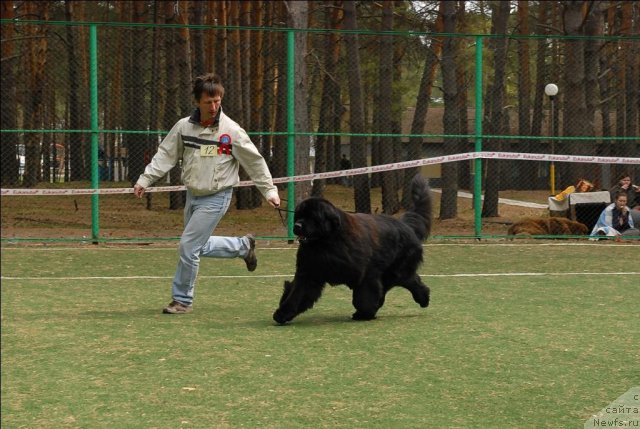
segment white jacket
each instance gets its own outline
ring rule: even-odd
[[[179,120],[160,144],[157,152],[136,183],[145,189],[164,176],[182,159],[182,183],[196,196],[210,195],[237,185],[239,181],[239,164],[243,167],[266,200],[278,193],[264,159],[250,139],[247,133],[238,124],[223,113],[221,109],[213,125],[206,127],[199,124],[199,110],[197,109],[192,115]]]

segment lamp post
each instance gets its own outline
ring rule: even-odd
[[[555,97],[558,93],[558,89],[557,85],[553,83],[550,83],[545,86],[544,93],[549,97],[550,101],[551,112],[550,116],[551,138],[551,154],[553,155],[555,152],[555,118],[554,113]],[[552,158],[550,166],[550,177],[551,195],[555,195],[555,166]]]

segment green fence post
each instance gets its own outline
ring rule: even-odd
[[[475,152],[482,152],[482,147],[482,77],[483,67],[482,60],[483,40],[483,36],[476,36],[476,52],[475,95]],[[474,186],[474,217],[475,235],[477,239],[481,239],[482,229],[481,219],[482,203],[482,158],[475,158]]]
[[[287,130],[288,134],[287,143],[287,175],[290,177],[295,175],[295,105],[294,101],[295,93],[295,34],[293,30],[288,30],[287,33]],[[294,182],[290,181],[287,186],[288,194],[288,202],[287,206],[289,211],[287,218],[288,236],[289,242],[292,243],[294,238],[293,229],[293,216],[291,212],[294,208],[295,202],[295,189]]]
[[[91,121],[91,187],[97,190],[99,186],[99,159],[98,147],[99,141],[98,116],[98,108],[97,45],[97,27],[95,24],[90,26],[90,53],[90,99]],[[92,239],[94,244],[98,244],[99,232],[99,194],[96,193],[91,196],[92,218]]]

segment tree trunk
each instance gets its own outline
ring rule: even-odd
[[[354,33],[348,33],[344,35],[346,46],[348,77],[350,108],[350,123],[351,133],[358,134],[364,134],[365,130],[364,110],[360,66],[359,44],[358,35]],[[356,212],[371,213],[370,191],[368,174],[354,175],[354,200]],[[351,160],[354,168],[367,167],[367,151],[366,138],[360,135],[351,136]],[[356,14],[355,1],[349,0],[344,2],[344,25],[346,30],[358,30]]]
[[[149,116],[145,113],[146,103],[139,103],[145,92],[145,66],[148,67],[144,60],[149,48],[146,43],[148,39],[145,29],[133,27],[130,31],[131,41],[131,49],[127,52],[125,61],[124,98],[124,106],[125,116],[124,120],[125,130],[140,130],[145,129],[147,124],[145,119]],[[128,169],[128,179],[133,185],[144,170],[145,166],[144,152],[145,148],[144,140],[135,134],[124,134],[123,141],[127,151]],[[133,9],[130,11],[132,22],[139,23],[145,22],[146,6],[143,2],[132,2]]]
[[[639,119],[638,115],[639,111],[640,91],[639,85],[640,79],[638,75],[640,74],[640,51],[637,40],[635,42],[627,41],[623,41],[623,51],[629,54],[624,56],[625,78],[624,84],[625,88],[625,137],[631,137],[638,136]],[[638,24],[640,8],[635,2],[624,2],[622,5],[622,24],[621,33],[627,36],[633,34],[638,35]],[[621,143],[625,146],[622,152],[623,156],[629,157],[638,156],[639,145],[637,138],[634,145],[634,141],[626,141]],[[634,3],[636,10],[635,20],[636,22],[636,32],[634,32],[633,23],[634,22],[633,13]],[[636,181],[639,177],[635,177]]]
[[[533,41],[529,39],[522,38],[517,40],[518,49],[518,134],[522,136],[528,135],[531,130],[531,88],[530,67],[529,63],[530,59],[530,51],[529,46]],[[516,183],[517,189],[535,189],[535,163],[528,161],[516,161],[521,168],[516,168]],[[519,34],[525,36],[529,35],[529,0],[518,0],[518,22]],[[523,139],[518,142],[517,152],[530,153],[533,140]],[[548,9],[541,5],[540,9]]]
[[[210,72],[212,71],[206,68],[205,64],[206,62],[205,57],[206,51],[203,30],[200,28],[190,30],[192,52],[191,59],[192,57],[193,73],[194,77]],[[189,13],[190,17],[188,23],[194,25],[203,25],[203,17],[206,17],[205,8],[206,2],[202,1],[191,1],[189,7]],[[158,5],[154,4],[154,8],[158,8]],[[212,33],[215,31],[209,30],[208,33]]]
[[[589,131],[590,135],[596,136],[595,122],[596,116],[596,112],[600,104],[598,85],[599,68],[603,42],[599,37],[604,34],[604,6],[602,1],[598,0],[591,3],[589,12],[584,23],[584,31],[587,36],[592,36],[593,38],[585,40],[584,62],[585,66],[585,85],[584,89],[586,100],[586,118],[590,125]],[[595,164],[588,164],[586,167],[587,172],[584,177],[599,184],[602,170],[601,165]],[[597,149],[597,142],[594,138],[594,142],[582,142],[582,146],[589,144],[581,153],[596,153]]]
[[[85,94],[88,83],[83,77],[81,64],[83,56],[81,52],[88,47],[82,45],[81,32],[87,30],[83,27],[67,26],[66,30],[66,45],[68,61],[69,95],[68,101],[69,107],[69,129],[85,129],[88,122],[84,120],[84,116],[88,111]],[[73,181],[88,180],[90,171],[89,166],[90,161],[87,148],[88,136],[80,133],[72,133],[67,136],[70,161],[69,172],[69,179]],[[83,11],[85,6],[80,2],[65,2],[65,16],[68,21],[84,21]]]
[[[275,131],[280,132],[287,132],[287,87],[288,83],[286,57],[287,59],[287,46],[285,33],[278,33],[274,35],[275,41],[272,55],[275,61],[274,68],[275,77],[274,82],[276,89],[275,107],[276,105]],[[288,176],[287,165],[288,140],[286,135],[278,135],[274,137],[274,156],[272,174],[276,177],[284,177]],[[282,22],[286,17],[286,11],[283,7],[287,4],[283,2],[271,2],[274,7],[274,18],[275,22]],[[295,201],[289,201],[288,204],[292,210],[295,206]]]
[[[333,131],[334,118],[340,116],[341,112],[335,108],[342,107],[339,103],[341,90],[336,75],[339,56],[339,33],[333,32],[322,36],[325,42],[324,47],[324,69],[321,102],[321,108],[319,113],[318,134],[315,143],[315,165],[314,169],[316,173],[335,170],[336,165],[330,163],[333,148],[331,144],[332,137],[321,134]],[[324,1],[325,19],[329,26],[334,29],[339,29],[342,16],[342,11],[334,1]],[[326,179],[316,179],[313,183],[312,196],[322,196],[326,185]],[[334,99],[338,99],[338,103],[335,103]]]
[[[235,111],[240,116],[236,119],[247,131],[252,129],[256,126],[251,123],[252,116],[251,113],[251,97],[256,93],[251,74],[255,71],[255,67],[251,63],[251,53],[256,50],[255,40],[252,37],[253,32],[236,30],[232,34],[232,39],[239,44],[235,49],[239,53],[236,57],[238,62],[234,65],[240,69],[235,70],[233,81],[236,82],[235,91],[239,91],[234,99],[240,101],[240,108]],[[258,207],[262,204],[262,197],[255,187],[248,187],[236,188],[236,207],[239,209],[250,209]],[[252,2],[241,2],[238,8],[234,8],[238,13],[237,17],[238,23],[241,27],[251,27]],[[240,180],[250,180],[249,176],[243,168],[240,168]]]
[[[418,92],[414,114],[411,127],[411,135],[423,134],[425,130],[426,120],[427,115],[438,64],[438,60],[442,50],[442,37],[433,37],[429,46],[425,46],[425,59],[423,71]],[[421,171],[418,167],[406,169],[403,187],[402,200],[402,206],[406,209],[412,205],[411,192],[411,179]],[[410,137],[407,149],[408,153],[408,160],[418,160],[424,157],[422,137]],[[443,17],[443,9],[444,2],[440,2],[440,11],[436,20],[434,31],[436,33],[442,33],[444,30]]]
[[[294,91],[295,95],[294,104],[295,115],[294,122],[294,128],[298,131],[309,131],[309,120],[307,107],[308,99],[308,80],[306,63],[307,57],[307,36],[305,32],[296,32],[294,37],[296,56],[295,54]],[[295,136],[295,175],[309,174],[309,163],[310,141],[309,136]],[[287,1],[287,5],[289,12],[289,27],[296,29],[302,29],[307,27],[308,17],[308,3],[299,1]],[[310,182],[296,182],[295,187],[296,203],[310,196],[311,186]]]
[[[174,120],[174,123],[179,118],[187,116],[192,112],[192,97],[191,93],[192,83],[190,48],[190,38],[189,31],[186,27],[181,27],[175,30],[174,43],[169,54],[174,56],[176,62],[175,77],[177,81],[177,98],[177,116]],[[178,12],[172,17],[175,23],[183,25],[187,24],[188,19],[189,1],[184,0],[177,3],[174,12]],[[177,191],[169,193],[169,208],[173,210],[184,208],[186,200],[186,191]],[[170,185],[175,186],[181,185],[182,168],[178,162],[169,172]]]
[[[563,136],[574,137],[594,135],[593,124],[589,122],[587,115],[587,105],[585,91],[586,80],[585,69],[585,41],[581,39],[565,39],[565,62],[564,79],[565,85],[563,117]],[[563,20],[566,34],[570,36],[575,35],[582,36],[584,32],[583,22],[585,18],[584,13],[585,1],[565,1],[564,6]],[[581,163],[559,163],[557,183],[561,184],[568,183],[574,183],[581,178],[585,178],[587,164]],[[568,140],[560,145],[556,145],[556,152],[572,154],[584,154],[582,147],[585,141]]]
[[[10,106],[17,106],[16,81],[16,75],[19,57],[15,53],[14,45],[15,29],[14,24],[4,24],[2,28],[2,57],[0,75],[3,99],[3,105]],[[18,184],[20,166],[18,156],[18,148],[19,136],[15,134],[2,134],[2,156],[0,156],[1,176],[0,182],[3,187]],[[18,108],[3,109],[0,115],[1,121],[0,126],[2,130],[12,130],[18,128],[17,114]],[[0,18],[10,20],[14,19],[15,14],[13,1],[0,2]]]
[[[469,123],[468,112],[468,94],[469,80],[467,76],[467,69],[461,66],[456,68],[456,77],[457,97],[456,104],[458,111],[459,129],[458,134],[468,134]],[[458,188],[467,189],[472,189],[471,176],[471,162],[468,161],[458,162],[457,180]],[[472,33],[467,24],[467,15],[465,9],[465,0],[458,1],[458,9],[456,13],[456,28],[459,33]],[[474,142],[466,138],[459,138],[456,152],[461,153],[470,152],[475,150]],[[460,38],[456,40],[457,58],[463,58],[468,47],[467,44],[469,39],[464,39]]]
[[[162,68],[159,54],[163,45],[165,30],[154,27],[152,31],[151,74],[151,82],[159,84],[161,80],[160,71]],[[155,130],[159,128],[161,119],[160,114],[166,95],[165,91],[154,91],[152,90],[150,94],[150,106],[152,106],[148,113],[149,117],[150,130]],[[158,144],[158,136],[155,134],[147,134],[145,140],[144,163],[148,164],[157,150]],[[163,22],[161,15],[163,12],[158,3],[154,3],[153,8],[153,22],[158,24]],[[152,207],[153,197],[154,193],[148,192],[145,193],[146,199],[146,207],[149,211]]]
[[[487,114],[490,119],[485,128],[489,134],[502,135],[506,134],[505,129],[505,116],[504,106],[506,78],[505,74],[507,49],[507,37],[500,37],[492,39],[491,44],[493,55],[495,72],[491,91],[486,94],[490,108]],[[499,217],[498,206],[500,183],[502,174],[500,160],[488,160],[485,171],[486,177],[485,196],[482,211],[482,217]],[[492,14],[492,34],[506,35],[507,23],[509,12],[509,2],[499,2],[495,7]],[[487,139],[487,150],[502,151],[503,142],[498,139]]]
[[[442,71],[444,107],[443,128],[445,135],[457,135],[459,130],[459,113],[457,105],[458,93],[456,78],[456,63],[455,58],[456,50],[455,46],[456,40],[452,37],[445,37],[443,44],[441,66]],[[458,190],[457,183],[458,167],[456,163],[446,163],[441,166],[442,190],[440,210],[440,220],[451,219],[457,217],[457,194]],[[445,33],[456,33],[456,17],[455,2],[443,1],[442,13]],[[459,139],[455,137],[444,137],[444,154],[454,154],[458,147]]]
[[[546,96],[543,89],[549,80],[549,67],[546,60],[549,51],[547,47],[547,41],[541,37],[537,42],[536,65],[535,90],[533,112],[533,117],[530,134],[534,136],[543,136],[543,131],[542,126],[544,115],[544,103]],[[541,28],[535,31],[544,34],[549,32],[547,24],[549,15],[550,7],[538,7],[538,24]],[[539,178],[540,174],[536,173],[539,167],[538,163],[526,161],[521,162],[530,164],[533,172],[530,178],[531,182],[535,184],[535,189],[546,186],[546,182],[542,182]],[[546,153],[545,146],[542,140],[533,140],[530,147],[533,153]],[[529,168],[524,164],[527,172]]]
[[[264,34],[261,47],[261,56],[264,64],[262,88],[263,95],[261,97],[263,101],[263,106],[260,110],[261,121],[262,125],[260,129],[269,130],[275,130],[275,124],[276,110],[274,100],[276,100],[276,65],[277,61],[274,57],[273,51],[276,45],[276,37],[282,37],[273,32],[269,31]],[[273,135],[263,135],[261,139],[262,153],[269,166],[272,175],[276,177],[277,172],[274,168],[274,163],[275,139]],[[271,2],[264,3],[265,11],[263,22],[265,26],[270,26],[273,22],[274,10],[277,3]],[[278,185],[281,187],[286,185]]]
[[[393,35],[382,35],[379,46],[380,60],[378,71],[378,102],[374,105],[379,109],[377,125],[379,130],[386,134],[392,130],[392,106],[390,101],[394,99],[393,88],[394,75],[393,62],[394,56]],[[395,171],[381,172],[382,192],[382,211],[386,214],[395,214],[400,208],[398,197],[398,187]],[[380,138],[380,163],[387,164],[394,162],[393,139],[385,136]],[[393,31],[393,2],[382,2],[382,31]]]
[[[24,123],[34,130],[43,126],[42,118],[44,106],[46,79],[45,71],[47,67],[46,61],[47,57],[48,41],[45,33],[48,27],[41,25],[25,25],[24,34],[27,39],[27,54],[25,58],[25,69],[30,72],[25,76],[27,80],[27,93],[25,100]],[[41,151],[40,147],[42,136],[38,133],[25,133],[25,168],[23,184],[27,187],[34,187],[41,180]],[[48,20],[49,16],[49,7],[48,2],[25,2],[26,15],[39,19]]]

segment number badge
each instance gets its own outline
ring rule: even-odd
[[[200,156],[203,157],[213,157],[218,156],[218,151],[216,145],[211,144],[213,145],[201,145],[200,148]]]

